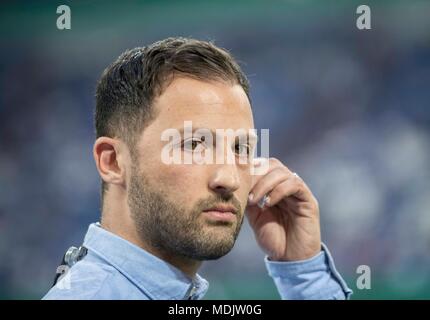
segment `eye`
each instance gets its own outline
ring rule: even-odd
[[[235,153],[242,156],[249,155],[250,151],[250,146],[247,144],[236,144],[235,147]]]
[[[185,141],[183,141],[182,146],[183,150],[192,151],[193,151],[200,145],[204,144],[204,137],[200,137],[202,138],[192,138]]]

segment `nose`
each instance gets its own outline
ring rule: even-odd
[[[236,165],[232,164],[226,164],[222,165],[219,165],[213,173],[210,179],[209,184],[209,188],[213,191],[222,196],[230,195],[238,189],[240,185],[240,181]]]

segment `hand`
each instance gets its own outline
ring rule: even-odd
[[[266,174],[261,176],[253,175],[253,182],[246,210],[248,219],[259,245],[268,256],[270,260],[289,261],[305,260],[314,256],[321,251],[321,241],[319,217],[319,207],[317,201],[303,180],[292,172],[278,160],[274,158],[268,159],[256,159],[255,166],[262,161],[269,161],[269,168]],[[262,201],[267,194],[264,206],[260,207]]]

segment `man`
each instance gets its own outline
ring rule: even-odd
[[[102,210],[101,223],[90,225],[82,247],[81,257],[47,294],[44,299],[202,299],[209,285],[197,272],[203,261],[220,258],[232,249],[246,213],[258,243],[267,255],[265,261],[269,273],[273,278],[282,299],[347,299],[351,292],[335,269],[332,259],[326,247],[321,244],[318,203],[302,179],[276,159],[250,161],[217,161],[213,163],[170,163],[161,156],[166,145],[163,135],[169,128],[181,132],[180,140],[171,140],[171,152],[178,152],[184,158],[198,150],[208,152],[213,149],[224,160],[232,154],[235,159],[251,153],[256,144],[250,135],[243,139],[223,140],[224,148],[194,132],[186,138],[184,123],[192,123],[193,128],[205,129],[213,133],[220,129],[253,131],[254,125],[250,102],[248,81],[238,65],[229,53],[208,42],[182,38],[169,38],[143,48],[137,48],[126,52],[104,71],[97,88],[95,122],[97,138],[93,150],[96,165],[102,180]],[[251,168],[257,169],[263,163],[268,165],[265,174],[253,175]]]

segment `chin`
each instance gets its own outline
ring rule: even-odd
[[[235,242],[233,239],[229,240],[230,241],[226,241],[225,237],[222,242],[218,241],[216,245],[214,247],[213,242],[211,248],[206,248],[206,250],[201,250],[204,251],[201,256],[205,259],[201,259],[203,260],[215,260],[220,258],[224,256],[230,252],[233,249]],[[228,236],[230,237],[232,238],[232,236]]]
[[[232,250],[233,246],[229,246],[231,247],[219,249],[215,251],[210,252],[206,252],[198,256],[197,260],[203,261],[216,260],[224,256],[230,252]]]
[[[188,248],[186,255],[190,258],[201,261],[210,260],[215,260],[220,258],[227,254],[231,251],[234,246],[235,242],[233,235],[231,234],[221,236],[220,234],[214,235],[209,235],[202,241],[196,241],[193,248]]]

